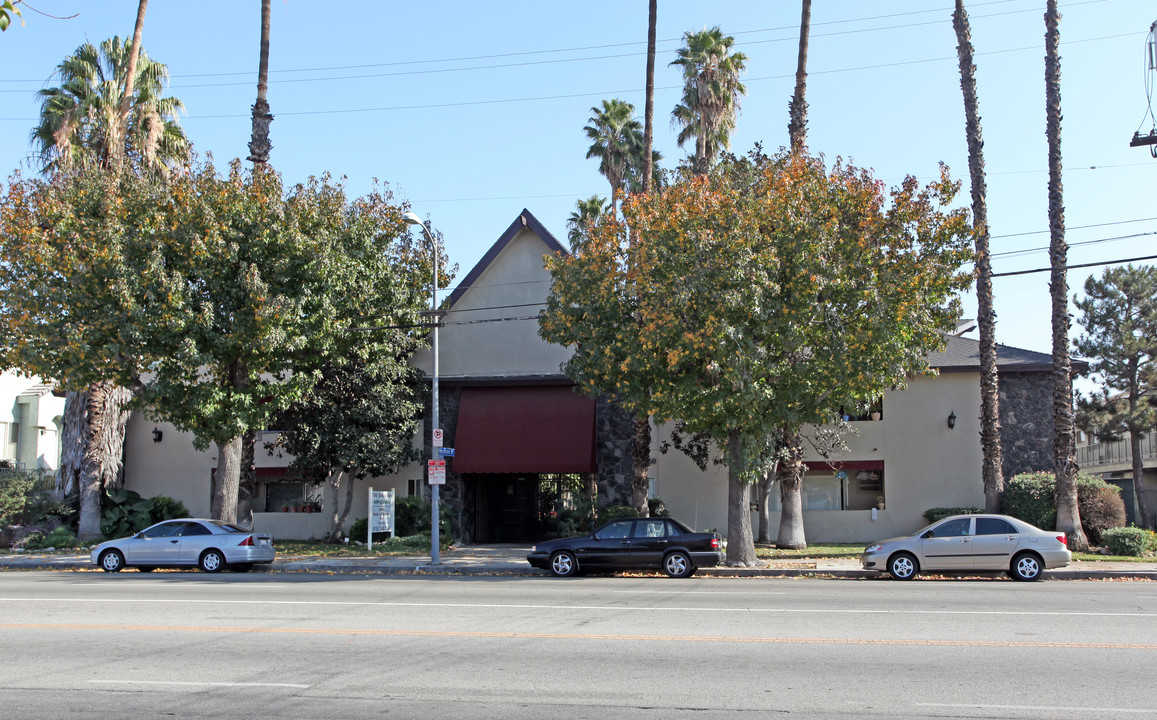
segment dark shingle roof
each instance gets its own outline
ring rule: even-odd
[[[942,351],[929,353],[929,365],[943,372],[958,372],[979,371],[980,363],[979,340],[950,335],[946,346]],[[997,369],[1013,372],[1047,372],[1052,370],[1052,355],[998,344],[997,349]],[[1087,368],[1087,362],[1075,358],[1071,360],[1074,372],[1084,372]]]

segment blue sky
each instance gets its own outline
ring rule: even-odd
[[[343,178],[351,195],[364,194],[377,177],[442,232],[461,278],[525,206],[561,240],[576,199],[609,192],[582,132],[594,105],[611,96],[633,102],[642,116],[647,20],[646,0],[547,2],[273,0],[271,53],[272,161],[290,185],[325,171]],[[950,0],[890,1],[817,0],[813,8],[809,66],[809,144],[812,151],[851,159],[893,185],[907,174],[930,180],[943,160],[965,184],[957,202],[968,204],[966,144]],[[1061,27],[1064,187],[1071,264],[1155,254],[1157,162],[1146,149],[1128,147],[1135,130],[1147,133],[1144,43],[1157,9],[1152,0],[1063,0]],[[1047,267],[1047,184],[1043,70],[1044,0],[969,1],[986,155],[994,269],[997,273]],[[171,92],[187,105],[181,121],[197,150],[223,162],[246,154],[258,58],[258,0],[155,1],[148,6],[143,47],[172,71]],[[771,151],[787,142],[787,105],[793,89],[800,3],[740,0],[659,0],[655,143],[669,168],[684,156],[668,119],[681,90],[678,69],[668,66],[684,32],[719,25],[748,57],[745,96],[731,148],[742,153],[758,142]],[[27,137],[39,110],[33,93],[47,83],[56,65],[82,43],[132,33],[137,0],[39,0],[37,8],[73,19],[54,20],[25,9],[23,18],[0,36],[0,172],[29,171]],[[1050,351],[1048,273],[996,278],[997,341],[1041,352]],[[1079,288],[1094,268],[1070,271],[1070,295]],[[976,316],[972,295],[964,297],[968,316]]]

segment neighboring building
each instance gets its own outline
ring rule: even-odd
[[[554,531],[555,501],[596,487],[601,505],[629,504],[632,418],[610,403],[578,395],[560,369],[570,352],[539,338],[537,319],[551,284],[543,257],[568,251],[525,209],[451,294],[439,340],[440,416],[445,446],[455,448],[439,498],[453,513],[455,536],[467,543],[529,543]],[[808,540],[863,542],[912,531],[923,524],[923,512],[931,507],[984,506],[979,435],[979,357],[977,341],[950,336],[946,350],[929,358],[940,376],[915,378],[906,390],[887,393],[882,399],[880,419],[852,419],[848,451],[830,462],[811,456],[804,484],[805,524]],[[126,446],[125,485],[147,496],[164,493],[182,500],[194,515],[208,513],[215,452],[194,452],[189,437],[137,416],[130,421]],[[1004,347],[999,349],[1006,469],[1051,469],[1048,375],[1050,356]],[[661,426],[654,432],[652,494],[664,500],[672,514],[695,527],[726,530],[726,468],[716,465],[702,472],[682,454],[658,452],[670,429]],[[315,496],[321,488],[294,482],[285,476],[286,460],[263,452],[259,441],[257,486],[252,497],[255,526],[281,537],[321,537],[331,514],[297,515],[288,500]],[[401,496],[428,493],[423,459],[397,475],[358,483],[353,518],[366,516],[366,488],[393,489]],[[430,375],[430,350],[417,353],[414,363]],[[429,419],[421,434],[425,459],[431,457]],[[162,441],[154,442],[154,427],[162,431]]]
[[[1102,442],[1082,432],[1077,447],[1077,462],[1082,472],[1099,476],[1119,487],[1126,507],[1127,523],[1137,524],[1132,466],[1133,458],[1128,434],[1113,442]],[[1151,513],[1157,513],[1157,430],[1151,430],[1141,436],[1140,453],[1143,468],[1142,480]]]
[[[54,384],[33,376],[22,376],[9,371],[0,373],[0,464],[9,467],[53,473],[60,467],[60,441],[65,399],[54,394]]]

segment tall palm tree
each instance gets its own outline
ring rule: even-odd
[[[127,130],[120,125],[120,111],[124,99],[132,44],[117,37],[101,42],[99,49],[88,43],[82,45],[58,66],[54,76],[60,79],[60,85],[39,90],[41,105],[40,120],[29,136],[45,172],[67,171],[80,162],[97,162],[103,167],[112,167],[122,156],[132,156],[148,168],[162,169],[187,157],[190,145],[176,118],[176,113],[185,107],[178,99],[161,95],[168,77],[167,66],[151,60],[142,49],[135,64],[134,81],[128,88],[131,92]]]
[[[684,33],[684,45],[677,52],[678,58],[669,64],[682,67],[684,82],[684,91],[681,103],[673,111],[673,123],[683,127],[677,138],[680,147],[694,137],[696,144],[694,160],[696,172],[705,172],[720,151],[729,147],[730,133],[734,130],[740,106],[740,97],[746,93],[746,88],[738,79],[745,69],[746,57],[743,53],[731,51],[735,38],[723,35],[718,26],[711,29]]]
[[[1047,0],[1045,16],[1046,32],[1045,42],[1046,56],[1045,60],[1046,102],[1049,178],[1048,184],[1050,240],[1050,290],[1052,306],[1053,392],[1054,427],[1053,441],[1057,512],[1056,529],[1066,534],[1070,549],[1087,550],[1088,543],[1081,526],[1076,487],[1075,430],[1069,338],[1070,322],[1068,308],[1066,265],[1067,261],[1061,167],[1060,125],[1061,121],[1059,39],[1059,15],[1056,0]]]
[[[796,153],[806,152],[806,127],[808,105],[805,98],[806,90],[808,48],[810,31],[811,0],[802,0],[801,21],[797,61],[796,82],[794,94],[789,106],[789,137],[791,152]]]
[[[258,91],[256,102],[252,107],[252,133],[249,145],[250,154],[247,159],[257,165],[267,164],[272,147],[269,137],[271,124],[273,119],[267,99],[270,31],[271,0],[261,0],[261,30],[259,60]]]
[[[654,171],[653,148],[654,75],[656,46],[657,0],[649,0],[648,21],[648,42],[646,70],[644,126],[642,188],[642,193],[651,193]]]
[[[607,201],[595,194],[584,200],[577,200],[576,205],[576,211],[571,213],[566,223],[568,230],[568,238],[573,250],[581,242],[586,229],[598,222],[601,217],[609,208]]]
[[[640,164],[643,144],[643,134],[641,125],[634,115],[635,108],[632,104],[616,98],[602,101],[602,107],[591,107],[592,115],[584,129],[592,143],[587,153],[586,158],[596,157],[600,160],[599,172],[607,179],[612,191],[612,212],[616,212],[619,199],[633,165]]]
[[[969,22],[962,0],[956,0],[953,21],[958,43],[958,54],[962,89],[965,109],[976,257],[979,337],[980,346],[981,436],[983,460],[982,478],[987,512],[1000,512],[1003,477],[999,411],[999,379],[996,359],[995,325],[987,217],[986,190],[983,149]]]

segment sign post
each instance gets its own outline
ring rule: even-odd
[[[394,534],[395,506],[394,490],[374,491],[372,486],[369,490],[369,516],[367,524],[367,548],[372,551],[372,538],[374,532],[389,532],[392,538]]]

